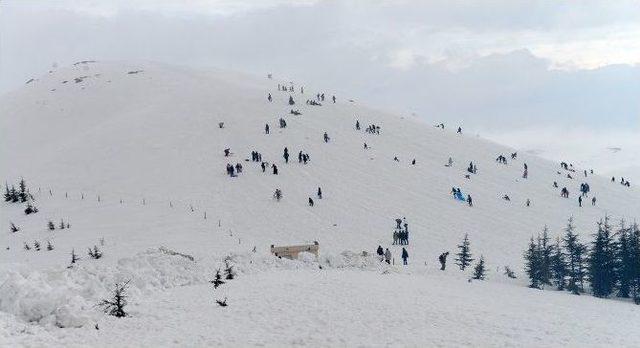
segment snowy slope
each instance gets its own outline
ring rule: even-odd
[[[304,105],[318,90],[306,85],[302,95],[297,82],[294,97],[302,116],[289,115],[288,93],[277,91],[278,81],[221,71],[199,71],[150,63],[82,63],[47,74],[0,99],[0,175],[10,183],[26,177],[41,212],[25,217],[21,205],[1,205],[0,222],[15,222],[22,230],[15,234],[3,232],[0,281],[15,288],[0,287],[0,298],[23,298],[25,286],[78,289],[85,307],[105,293],[113,281],[140,276],[127,264],[142,258],[140,281],[133,287],[139,312],[134,333],[164,326],[161,313],[148,313],[156,301],[166,301],[162,291],[179,292],[187,285],[194,287],[183,296],[205,297],[207,279],[225,255],[249,253],[255,245],[259,257],[268,259],[269,245],[319,241],[322,257],[337,258],[344,250],[372,252],[378,244],[391,248],[397,259],[400,248],[390,245],[394,218],[406,216],[411,234],[410,267],[399,271],[411,280],[383,279],[377,269],[356,275],[330,267],[331,287],[344,278],[363,277],[358,286],[365,292],[379,280],[392,289],[397,281],[417,284],[405,294],[422,306],[421,296],[435,296],[437,311],[456,328],[461,328],[444,290],[427,289],[437,278],[462,295],[468,286],[463,275],[452,268],[444,276],[434,273],[439,253],[453,250],[467,232],[475,255],[484,254],[491,270],[508,264],[520,272],[522,252],[529,238],[547,225],[555,237],[571,215],[584,238],[593,233],[594,223],[606,214],[629,221],[640,216],[640,197],[636,188],[626,188],[597,176],[567,178],[558,164],[522,153],[507,166],[495,163],[496,156],[516,151],[481,139],[436,129],[437,114],[429,124],[411,117],[385,114],[348,101],[349,96],[338,96],[337,104]],[[501,274],[491,271],[489,285],[481,285],[476,300],[484,300],[497,291],[529,313],[525,298],[546,296],[543,301],[567,301],[567,311],[580,304],[585,312],[607,310],[619,304],[521,289],[525,281],[505,282]],[[188,344],[270,344],[368,345],[386,342],[361,340],[344,331],[339,342],[295,335],[297,324],[291,330],[276,326],[264,331],[265,340],[251,340],[240,331],[230,340],[218,335]],[[31,341],[20,335],[8,342],[43,344],[52,334],[58,344],[100,339],[90,330],[61,333],[41,323]],[[84,260],[81,270],[65,270],[71,248],[82,251],[104,238],[105,258],[99,261]],[[291,276],[293,290],[298,282],[314,282],[315,269],[292,274],[281,272],[265,283],[270,294],[286,306],[277,284]],[[5,338],[18,332],[22,321],[33,316],[3,302]],[[507,338],[509,329],[501,328],[499,337],[484,344],[536,344],[535,334]],[[587,181],[599,204],[579,208],[576,201],[579,184]],[[266,161],[278,164],[280,175],[262,174],[258,163],[244,161],[256,149]],[[57,248],[49,252],[25,252],[21,245],[34,240],[52,240]],[[474,208],[453,200],[449,192],[454,185],[473,196]],[[157,250],[161,246],[194,256],[199,265],[191,265]],[[472,344],[484,324],[457,341],[442,339],[441,345]],[[50,232],[45,228],[48,220],[70,220],[70,230]],[[227,162],[244,164],[244,173],[235,179],[224,175]],[[381,136],[354,130],[356,119],[365,127],[371,123],[382,126]],[[251,320],[252,313],[242,310],[228,319],[229,327]],[[392,290],[385,294],[372,293],[371,307],[394,300]],[[132,341],[131,345],[182,344],[160,334],[157,341]],[[242,295],[250,298],[251,288],[263,276],[249,272]],[[405,341],[406,345],[418,345],[432,334],[444,335],[445,327]],[[501,317],[500,304],[477,308],[481,315]],[[571,332],[563,331],[554,342],[585,343]],[[299,325],[321,327],[316,334],[326,338],[330,333],[323,322],[307,323],[302,319]],[[325,196],[310,208],[306,199],[313,196],[320,185]],[[477,164],[480,173],[464,179],[469,160]],[[571,190],[571,199],[562,199],[552,181]],[[297,164],[298,150],[311,154],[310,165]],[[101,273],[110,275],[85,284],[83,274]],[[271,198],[275,188],[282,188],[285,197],[279,204]],[[313,289],[300,287],[301,299],[315,298]],[[173,309],[193,313],[188,303],[175,303]],[[193,276],[186,280],[174,275],[192,267]],[[293,159],[286,165],[281,152],[287,145]],[[286,315],[264,305],[262,315]],[[640,338],[632,335],[619,345],[634,345]],[[279,130],[276,120],[285,117],[289,127]],[[525,161],[529,168],[529,179],[520,178]],[[178,322],[171,324],[176,335],[183,331]],[[70,299],[54,297],[61,304],[77,303]],[[234,152],[231,158],[222,157],[224,147]],[[326,130],[332,139],[327,145],[321,138]],[[450,156],[455,160],[452,169],[444,166]],[[319,300],[319,306],[331,306],[328,298]],[[629,308],[624,314],[633,319],[638,315]],[[111,319],[72,318],[81,322]],[[271,125],[271,135],[264,134],[265,122]],[[75,279],[72,286],[58,278]],[[510,203],[500,198],[506,193],[511,197]],[[266,93],[271,93],[275,100],[269,104]],[[546,322],[539,325],[546,329],[554,325]],[[56,321],[70,315],[55,314]],[[123,342],[101,341],[116,346]],[[530,197],[532,207],[523,204]]]

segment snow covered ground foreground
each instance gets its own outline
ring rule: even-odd
[[[572,180],[557,164],[523,153],[506,165],[495,163],[495,157],[517,151],[477,138],[437,129],[421,120],[369,110],[343,96],[317,107],[304,104],[318,92],[307,85],[302,95],[296,83],[295,106],[288,106],[289,93],[276,90],[278,81],[225,72],[204,72],[149,63],[83,63],[47,74],[0,98],[0,176],[11,185],[24,177],[40,212],[25,216],[23,204],[0,203],[0,279],[0,346],[352,346],[640,346],[639,309],[629,302],[529,289],[522,268],[522,254],[530,237],[549,225],[551,237],[559,235],[571,215],[583,242],[587,242],[603,215],[631,221],[640,216],[640,196],[633,184],[631,189],[576,168]],[[468,233],[474,258],[485,257],[489,270],[486,281],[468,281],[471,270],[460,272],[453,263],[456,247]],[[129,317],[119,319],[105,315],[95,304],[109,295],[115,283],[128,281]],[[321,252],[317,260],[304,253],[301,260],[277,259],[270,255],[269,246],[305,243],[318,240]],[[406,217],[410,228],[409,266],[400,266],[400,246],[390,245],[396,217]],[[215,290],[209,282],[227,260],[238,276]],[[580,183],[588,182],[599,203],[577,207],[577,194]],[[260,151],[264,160],[279,166],[279,174],[263,173],[258,163],[248,161],[251,151]],[[396,265],[382,264],[372,255],[379,244],[392,251]],[[452,185],[473,196],[473,208],[450,197]],[[244,172],[234,179],[224,174],[226,163],[242,163]],[[380,136],[353,129],[357,119],[364,128],[373,123],[382,127]],[[438,254],[451,250],[446,272],[438,271]],[[104,254],[98,261],[88,257],[86,250],[97,245]],[[298,150],[311,154],[307,166],[297,162]],[[561,198],[553,181],[572,192],[569,199]],[[503,266],[510,266],[519,276],[514,280],[503,275]],[[48,230],[48,220],[57,226],[62,218],[70,228]],[[478,165],[478,173],[465,178],[468,162]],[[285,193],[280,203],[271,198],[276,187]],[[288,165],[281,156],[285,145],[293,155]],[[72,249],[82,258],[69,269]],[[522,179],[523,163],[528,163],[528,179]],[[287,128],[277,128],[280,117],[286,119]],[[322,200],[314,197],[319,185],[324,193]],[[215,301],[226,298],[228,307],[219,307]],[[332,141],[323,143],[322,134],[327,131]],[[302,111],[300,117],[289,114],[291,108]],[[223,157],[224,148],[231,148],[231,157]],[[450,168],[444,166],[450,156],[455,162]],[[306,205],[309,197],[316,199],[314,207]],[[21,230],[9,232],[10,221]],[[267,122],[272,132],[263,134]],[[33,250],[37,240],[42,250]]]

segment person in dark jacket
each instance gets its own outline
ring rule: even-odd
[[[318,187],[317,195],[318,199],[322,199],[322,191],[320,187]]]
[[[276,165],[274,164],[272,164],[273,173],[274,175],[278,175],[278,169]]]
[[[308,201],[309,206],[313,207],[314,206],[314,202],[312,198],[310,197],[309,196]]]
[[[270,130],[269,124],[265,124],[265,134],[269,134]]]
[[[441,266],[440,270],[444,271],[446,266],[446,259],[449,253],[450,252],[444,252],[446,253],[442,253],[439,257],[439,261],[441,265]]]
[[[384,259],[384,252],[383,248],[379,245],[376,252],[379,258],[379,259],[381,263]]]
[[[407,260],[409,256],[407,251],[404,247],[402,250],[402,254],[403,264],[406,265],[408,264]]]

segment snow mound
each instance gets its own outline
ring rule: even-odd
[[[52,269],[44,271],[32,271],[25,268],[19,269],[7,269],[0,272],[0,310],[14,315],[22,320],[47,326],[52,325],[60,327],[80,327],[87,323],[97,312],[95,305],[98,300],[108,295],[115,283],[129,281],[128,294],[133,298],[156,291],[181,286],[203,283],[204,279],[197,263],[182,255],[169,253],[166,249],[155,249],[143,252],[131,257],[119,259],[115,267],[103,267],[89,262],[83,263],[72,269]]]

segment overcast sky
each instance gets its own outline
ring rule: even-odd
[[[403,113],[413,113],[430,121],[442,121],[514,146],[542,151],[547,157],[574,156],[580,161],[596,161],[608,170],[639,170],[634,161],[617,153],[609,164],[607,147],[623,147],[623,152],[640,152],[640,38],[640,1],[522,1],[504,0],[482,1],[334,1],[150,0],[52,1],[0,0],[0,93],[19,87],[30,78],[44,73],[55,65],[67,65],[79,60],[149,60],[200,67],[213,66],[251,72],[262,75],[268,72],[351,96],[373,106]]]

